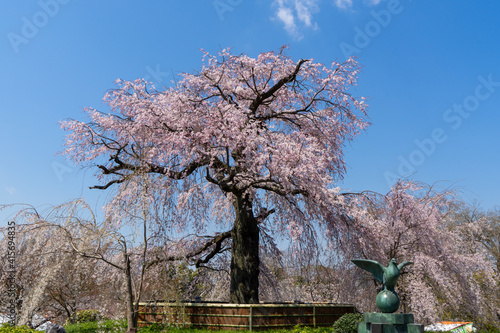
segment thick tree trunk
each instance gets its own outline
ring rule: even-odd
[[[125,253],[124,255],[125,265],[125,270],[124,270],[126,282],[126,304],[127,324],[127,328],[129,332],[136,330],[137,326],[137,315],[135,311],[134,305],[134,301],[131,272],[130,261],[129,255]]]
[[[254,217],[252,209],[252,203],[248,196],[244,195],[236,198],[233,204],[235,208],[235,213],[236,217],[232,233],[232,237],[230,282],[230,302],[241,304],[254,304],[259,302],[258,293],[259,283],[258,279],[259,275],[259,230],[256,218]]]

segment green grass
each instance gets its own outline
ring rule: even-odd
[[[112,332],[121,333],[126,332],[126,321],[123,320],[119,321],[107,320],[109,321],[93,322],[66,325],[65,329],[67,333],[98,333],[100,332],[105,333]],[[188,327],[184,328],[161,325],[162,324],[154,324],[150,326],[139,328],[137,332],[140,333],[203,333],[203,332],[210,333],[240,333],[249,332],[242,330],[238,331],[216,330],[209,330],[192,328]],[[295,328],[287,330],[287,329],[274,330],[264,331],[270,333],[331,333],[333,329],[329,327],[323,328],[313,328],[300,326],[296,326]]]
[[[127,325],[125,320],[105,320],[98,322],[90,322],[66,325],[64,327],[67,333],[124,333],[127,329]],[[139,328],[137,333],[204,333],[244,333],[249,331],[225,331],[221,330],[215,331],[200,329],[171,327],[156,324],[147,327]],[[292,329],[269,330],[263,332],[270,333],[332,333],[333,329],[332,327],[313,328],[301,326],[297,326]],[[42,331],[35,331],[24,326],[22,327],[17,326],[12,328],[9,324],[0,325],[0,333],[39,333]],[[475,333],[500,333],[500,330],[479,330]]]
[[[94,333],[99,332],[108,333],[118,333],[125,332],[127,328],[126,320],[104,320],[99,322],[95,321],[87,322],[71,324],[65,325],[64,327],[67,333]]]
[[[165,332],[172,333],[200,333],[204,332],[211,333],[243,333],[249,331],[241,330],[237,331],[221,330],[211,330],[192,328],[187,328],[167,327],[160,325],[152,325],[152,326],[141,328],[139,328],[138,333],[161,333]],[[317,329],[301,326],[297,326],[292,329],[266,330],[261,332],[274,333],[332,333],[332,327],[315,328]]]
[[[0,325],[0,333],[32,333],[36,332],[39,333],[39,331],[36,331],[25,326],[11,326],[11,325],[7,323],[5,324]]]

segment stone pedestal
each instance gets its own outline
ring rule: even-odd
[[[363,322],[359,323],[358,328],[358,333],[424,333],[424,325],[414,324],[414,319],[413,314],[391,313],[363,313]]]

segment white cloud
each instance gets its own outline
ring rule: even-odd
[[[282,7],[278,9],[277,14],[276,14],[278,19],[284,24],[284,27],[287,32],[291,34],[296,34],[297,27],[296,26],[294,17],[291,8]]]
[[[14,187],[5,187],[5,189],[9,194],[10,195],[14,195],[17,191],[18,190]]]
[[[295,7],[299,20],[304,23],[307,27],[309,27],[313,26],[312,19],[312,12],[318,12],[319,10],[318,6],[316,5],[317,1],[318,0],[296,0],[295,3]]]
[[[367,4],[369,6],[373,6],[377,5],[382,1],[380,0],[365,0],[365,4]]]
[[[352,0],[334,0],[334,5],[338,7],[343,9],[348,8],[352,6]]]
[[[333,0],[333,4],[337,7],[341,9],[344,9],[351,8],[353,4],[353,0]],[[363,0],[363,4],[369,6],[374,6],[379,4],[382,0]]]
[[[281,22],[288,34],[297,39],[301,39],[303,36],[302,31],[305,29],[318,29],[318,25],[314,20],[313,15],[319,13],[319,4],[320,0],[273,0],[272,4],[276,9],[273,19]],[[352,8],[354,0],[332,0],[335,7],[342,9],[348,9]],[[367,6],[374,6],[379,4],[383,0],[357,0]]]
[[[275,18],[283,23],[285,29],[289,34],[298,39],[302,38],[302,35],[300,31],[303,27],[317,29],[317,24],[313,20],[313,14],[319,11],[319,7],[317,5],[318,0],[275,0],[273,4],[277,7]]]

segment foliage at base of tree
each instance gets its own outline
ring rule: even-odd
[[[333,328],[333,333],[356,333],[358,324],[360,322],[363,320],[363,315],[358,313],[348,313],[346,314],[345,314],[334,323]]]

